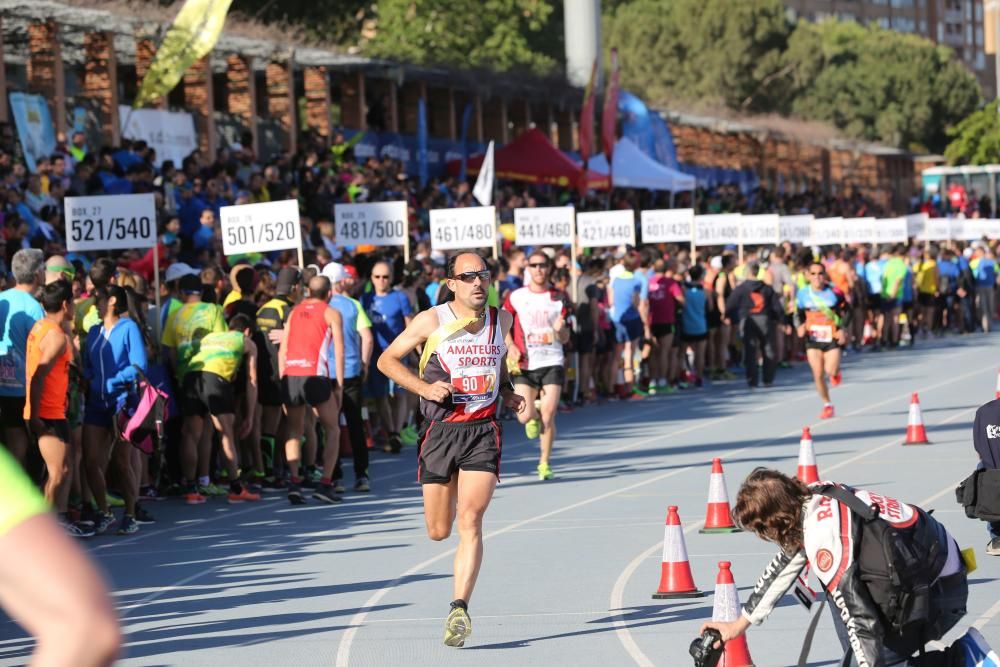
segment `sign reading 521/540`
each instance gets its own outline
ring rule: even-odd
[[[224,255],[230,255],[254,252],[266,252],[300,247],[301,233],[298,204],[297,200],[283,200],[271,202],[223,207],[220,211],[220,218]]]
[[[152,247],[156,241],[157,231],[154,196],[150,194],[135,194],[86,197],[69,197],[65,198],[67,250],[74,251],[123,249]]]
[[[388,246],[406,244],[408,210],[406,201],[393,201],[355,204],[339,204],[335,206],[336,239],[339,245],[365,245]]]

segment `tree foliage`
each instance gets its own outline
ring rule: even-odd
[[[483,67],[499,71],[522,70],[537,74],[550,74],[557,70],[562,57],[561,0],[400,0],[381,0],[378,4],[379,15],[376,34],[366,49],[366,54],[421,64],[439,64],[454,67]]]
[[[948,131],[951,141],[943,152],[950,164],[967,164],[974,165],[995,164],[1000,162],[1000,110],[997,100],[985,107],[971,114]]]
[[[234,0],[230,12],[267,24],[285,24],[303,30],[308,37],[320,42],[351,47],[357,47],[377,20],[378,3],[372,0]],[[170,2],[174,0],[160,0]]]
[[[948,50],[920,37],[851,22],[789,23],[779,0],[749,0],[737,3],[726,0],[673,0],[668,4],[652,0],[636,0],[618,4],[612,14],[605,16],[605,44],[619,47],[625,86],[652,101],[668,104],[679,102],[704,106],[721,105],[741,111],[781,113],[831,123],[850,136],[908,148],[942,151],[947,141],[946,129],[976,108],[982,98],[977,80]]]

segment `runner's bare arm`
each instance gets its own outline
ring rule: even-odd
[[[326,312],[327,321],[331,329],[331,334],[334,347],[334,361],[336,373],[338,380],[337,390],[342,390],[344,377],[344,349],[343,322],[341,313],[337,310],[328,306]]]
[[[370,362],[374,344],[374,340],[370,326],[359,329],[359,333],[361,342],[361,359],[363,372],[363,376],[367,377]]]
[[[278,353],[279,378],[284,376],[285,372],[285,366],[287,354],[287,347],[284,341],[290,339],[291,327],[291,321],[289,317],[289,321],[285,322],[284,327],[282,330],[284,337],[279,344]]]
[[[241,428],[240,437],[242,438],[246,437],[252,429],[252,425],[254,422],[258,391],[257,366],[257,345],[249,338],[245,338],[244,350],[246,358],[245,362],[247,367],[246,386],[245,396],[246,406],[244,412],[245,416],[245,433]]]
[[[526,405],[524,398],[513,391],[512,385],[507,368],[506,354],[500,365],[500,389],[501,399],[504,406],[513,410],[518,413],[522,412]],[[501,330],[505,335],[505,340],[510,339],[510,333],[513,323],[513,315],[506,311],[500,309],[499,316]]]
[[[427,400],[441,402],[453,391],[451,385],[441,381],[429,384],[421,379],[410,369],[405,366],[401,360],[426,341],[437,328],[439,323],[436,312],[432,309],[418,314],[410,325],[400,335],[395,338],[378,359],[377,366],[382,373],[407,390],[419,395]]]

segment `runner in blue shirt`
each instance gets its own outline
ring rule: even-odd
[[[25,362],[26,343],[30,331],[36,322],[44,317],[44,310],[32,294],[41,283],[45,265],[43,251],[36,249],[23,249],[14,254],[10,267],[16,281],[16,286],[0,293],[0,419],[4,432],[4,443],[19,462],[24,463],[28,445],[28,436],[23,416],[26,395],[25,380],[26,373]]]
[[[355,283],[354,279],[340,263],[332,262],[323,267],[323,274],[331,280],[331,297],[328,304],[341,313],[343,323],[344,353],[344,378],[342,382],[342,410],[351,442],[355,479],[354,490],[360,492],[370,491],[368,472],[368,457],[362,409],[363,403],[363,387],[373,346],[372,325],[361,303],[348,296]],[[339,457],[332,478],[336,493],[343,493],[341,460]],[[335,369],[331,368],[331,377],[336,375]]]
[[[391,410],[389,399],[390,390],[388,378],[377,369],[378,357],[405,328],[412,318],[412,310],[409,300],[404,292],[392,288],[392,268],[388,262],[379,261],[372,268],[371,278],[374,289],[362,295],[361,302],[371,322],[374,335],[374,349],[365,389],[368,397],[375,400],[380,423],[388,436],[385,451],[398,454],[402,446],[399,434],[405,415],[396,400]]]
[[[633,252],[624,256],[620,265],[612,269],[610,287],[608,291],[611,320],[614,328],[616,343],[611,365],[611,377],[619,388],[619,396],[625,400],[642,396],[633,392],[634,374],[633,356],[646,328],[646,338],[651,336],[639,310],[643,283],[642,279],[633,272],[639,260]],[[621,379],[617,378],[619,369],[623,370]]]

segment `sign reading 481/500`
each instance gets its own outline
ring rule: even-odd
[[[380,246],[405,245],[407,241],[407,222],[408,210],[406,201],[381,202],[348,204],[337,204],[334,209],[336,228],[336,241],[342,245],[373,245]]]
[[[67,227],[66,232],[67,250],[75,251],[144,248],[154,246],[157,234],[154,198],[152,194],[118,195],[87,197],[66,197],[65,204]]]

